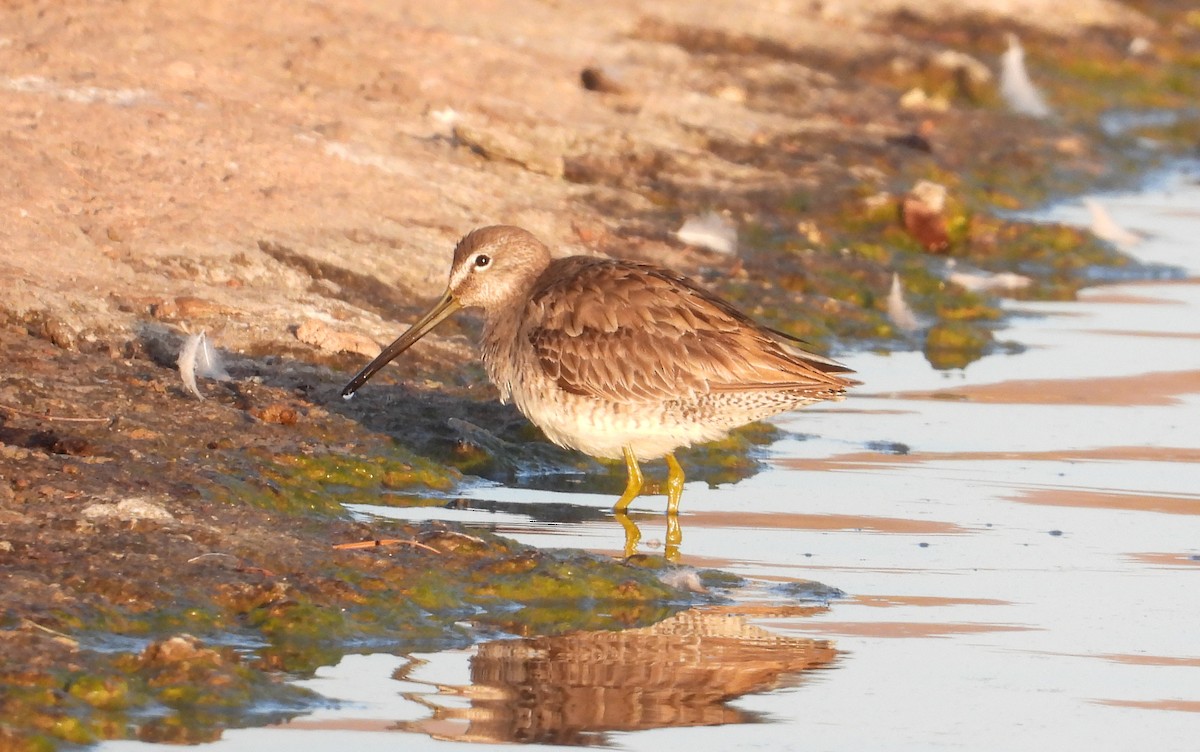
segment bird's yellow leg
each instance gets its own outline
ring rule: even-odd
[[[614,506],[615,516],[625,530],[625,547],[624,552],[626,557],[633,556],[636,552],[637,545],[641,538],[641,531],[629,517],[626,511],[632,500],[640,494],[644,483],[644,478],[638,462],[630,447],[626,446],[623,451],[627,469],[627,485],[625,490]]]
[[[685,478],[683,469],[672,454],[667,454],[665,458],[668,466],[667,489],[668,502],[667,513],[671,517],[677,514]]]
[[[627,469],[627,485],[624,492],[614,506],[614,512],[625,513],[631,501],[639,495],[644,483],[643,475],[639,464],[630,447],[622,448]]]

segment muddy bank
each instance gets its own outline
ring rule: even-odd
[[[256,707],[303,708],[311,699],[278,683],[353,650],[456,644],[493,628],[526,633],[652,624],[697,597],[662,583],[656,568],[530,549],[447,526],[363,525],[341,512],[342,499],[416,490],[444,505],[470,477],[587,469],[597,487],[619,487],[619,476],[545,444],[513,410],[498,405],[470,351],[475,324],[466,317],[420,347],[349,405],[335,397],[343,379],[441,289],[452,242],[475,225],[522,223],[563,252],[609,253],[661,262],[695,275],[773,325],[829,347],[924,348],[933,362],[952,368],[1003,345],[996,298],[946,281],[944,259],[1030,279],[1015,295],[1068,298],[1101,268],[1133,266],[1117,249],[1069,227],[1024,227],[996,211],[1104,182],[1128,180],[1152,160],[1197,143],[1185,119],[1156,130],[1106,131],[1100,116],[1112,109],[1178,109],[1195,100],[1197,20],[1156,4],[1089,3],[1083,16],[1049,3],[969,10],[852,3],[792,9],[680,3],[550,4],[348,4],[335,6],[209,2],[184,8],[151,4],[25,3],[0,14],[0,116],[10,178],[0,211],[0,633],[3,739],[19,744],[128,735],[192,741],[264,717]],[[1008,113],[997,94],[994,67],[1007,31],[1018,31],[1056,116],[1041,121]],[[185,335],[204,329],[224,354],[232,380],[200,382],[204,402],[186,392],[174,364]],[[774,435],[761,428],[691,457],[688,476],[721,480],[753,471],[752,447]],[[897,219],[904,195],[921,179],[947,188],[943,241],[932,242]],[[736,255],[685,244],[675,232],[687,217],[713,211],[738,231]],[[898,328],[886,304],[893,271],[924,325],[911,333]],[[334,545],[378,540],[387,545],[339,550]],[[1079,56],[1054,62],[1068,42]]]

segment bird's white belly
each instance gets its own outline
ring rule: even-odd
[[[726,435],[726,427],[703,421],[683,420],[670,405],[614,403],[564,392],[552,386],[537,393],[524,390],[512,394],[516,406],[556,444],[581,451],[595,457],[614,459],[622,458],[624,446],[629,446],[639,460],[659,458],[681,447],[717,439]]]

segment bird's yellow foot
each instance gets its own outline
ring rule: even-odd
[[[641,531],[626,513],[631,501],[640,494],[644,484],[644,477],[637,460],[630,447],[624,447],[623,452],[627,468],[627,484],[625,490],[614,506],[615,516],[625,530],[625,557],[635,555],[637,545],[641,539]],[[672,454],[667,454],[666,459],[668,467],[666,486],[668,500],[667,509],[667,528],[664,549],[664,557],[669,561],[677,561],[682,537],[681,527],[677,515],[685,478],[683,470],[676,459]]]

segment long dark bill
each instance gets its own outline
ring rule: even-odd
[[[348,399],[385,365],[398,356],[444,320],[462,308],[448,290],[436,305],[361,370],[346,384],[341,393],[343,398]]]

